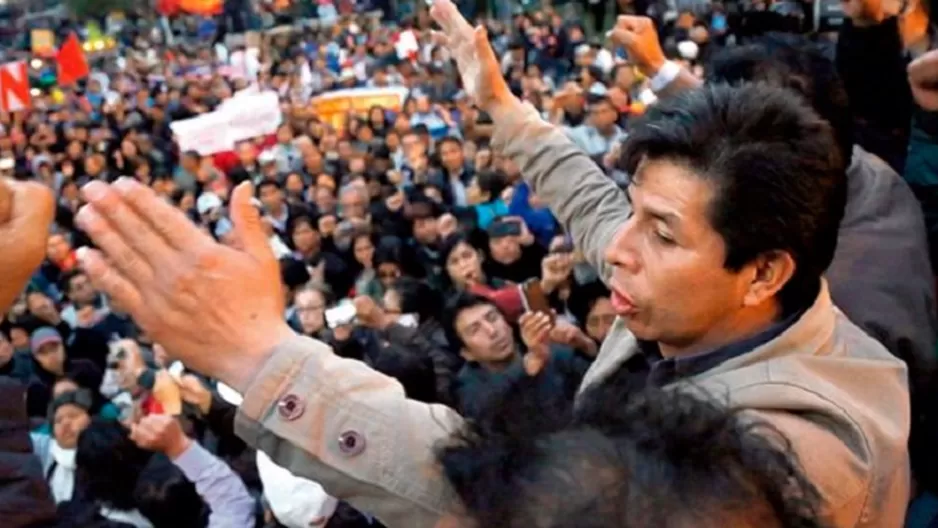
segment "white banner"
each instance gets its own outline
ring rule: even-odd
[[[238,97],[226,100],[215,111],[189,119],[171,123],[171,128],[182,151],[194,150],[203,155],[232,150],[237,142],[275,133],[282,121],[279,99],[275,92],[266,91],[257,93],[239,93]]]
[[[208,155],[233,149],[234,143],[229,141],[226,133],[220,133],[227,125],[226,117],[216,111],[185,120],[172,122],[170,126],[176,138],[180,151],[184,152],[193,150],[202,155]]]

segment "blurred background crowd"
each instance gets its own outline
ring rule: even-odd
[[[521,179],[519,167],[490,147],[493,120],[471,103],[421,0],[293,0],[161,1],[154,5],[118,0],[0,1],[0,176],[43,181],[57,193],[56,226],[47,239],[47,259],[0,326],[0,374],[24,385],[32,447],[27,456],[38,456],[61,523],[68,526],[379,527],[381,522],[326,494],[315,482],[295,477],[240,441],[232,429],[238,394],[171,361],[115,302],[95,289],[77,262],[76,249],[91,242],[74,224],[84,182],[128,176],[144,182],[221,242],[235,243],[226,206],[232,186],[249,179],[281,270],[286,319],[294,329],[399,380],[410,398],[449,406],[472,418],[500,388],[534,377],[537,391],[571,398],[616,318],[609,293],[546,206]],[[647,16],[654,22],[663,55],[703,80],[720,60],[726,78],[784,57],[778,50],[812,50],[786,67],[816,82],[837,78],[855,143],[905,177],[923,210],[934,264],[938,237],[938,116],[915,106],[905,75],[906,62],[935,45],[925,3],[882,4],[890,17],[865,19],[871,0],[843,4],[826,0],[586,0],[579,2],[460,0],[460,11],[486,26],[512,91],[567,133],[617,184],[626,185],[629,175],[618,166],[619,143],[629,135],[629,124],[661,95],[646,57],[606,39],[618,14]],[[537,321],[521,317],[532,297],[542,295],[558,319],[550,332],[550,362],[524,361]],[[44,514],[41,507],[6,508],[0,525],[25,526]],[[3,419],[17,420],[16,389],[5,386]],[[217,120],[239,120],[237,137]],[[929,492],[929,479],[919,477],[920,491]],[[743,59],[731,53],[751,45]],[[885,344],[898,355],[910,349]]]

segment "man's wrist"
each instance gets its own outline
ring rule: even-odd
[[[171,460],[177,460],[182,454],[186,452],[192,443],[192,440],[183,433],[180,432],[179,438],[170,443],[164,454]]]
[[[659,73],[661,69],[668,61],[663,56],[658,58],[651,60],[648,64],[640,66],[640,70],[642,74],[649,78],[653,78],[655,76]]]
[[[275,328],[269,329],[263,335],[252,341],[254,343],[244,347],[244,352],[228,359],[225,365],[216,372],[203,372],[203,374],[214,377],[239,392],[243,394],[271,356],[277,347],[291,339],[296,337],[297,333],[284,322],[280,322]]]

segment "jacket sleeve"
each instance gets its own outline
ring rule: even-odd
[[[442,514],[450,509],[452,495],[435,460],[434,447],[461,425],[462,420],[455,411],[440,405],[430,405],[408,400],[398,382],[371,369],[361,362],[337,357],[325,343],[296,335],[280,344],[247,389],[236,419],[236,432],[249,444],[265,452],[277,464],[294,474],[320,483],[328,494],[347,501],[361,511],[375,516],[390,528],[433,528]]]
[[[211,510],[207,528],[248,528],[254,526],[254,501],[241,480],[225,463],[207,451],[197,441],[192,441],[188,449],[179,456],[173,462],[195,486],[197,492]]]
[[[15,380],[0,375],[0,480],[3,484],[0,488],[0,518],[5,526],[53,526],[56,518],[56,507],[44,477],[42,466],[39,459],[35,454],[29,431],[29,421],[25,407],[25,394],[22,384]]]
[[[517,111],[501,113],[496,128],[493,145],[517,164],[531,191],[548,204],[552,213],[573,237],[577,248],[581,250],[591,265],[597,270],[604,281],[608,281],[610,270],[605,262],[604,251],[630,214],[631,208],[622,190],[559,128],[543,120],[534,108],[516,101]]]

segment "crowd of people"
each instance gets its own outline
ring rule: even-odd
[[[934,464],[938,270],[938,62],[926,5],[913,2],[896,12],[874,0],[849,0],[836,38],[808,33],[805,11],[770,2],[725,6],[717,2],[615,3],[620,15],[610,27],[605,1],[588,4],[589,23],[570,20],[568,7],[524,4],[509,17],[500,6],[490,15],[474,2],[435,1],[401,20],[383,3],[380,17],[355,12],[355,2],[318,1],[320,20],[264,35],[256,44],[224,37],[232,14],[200,23],[151,25],[144,16],[121,26],[115,55],[96,58],[86,80],[34,93],[29,110],[0,114],[0,409],[0,523],[5,526],[122,527],[592,527],[735,526],[915,528],[938,524],[938,465]],[[183,150],[172,125],[231,104],[244,90],[277,93],[283,118],[274,133],[238,141],[231,151]],[[397,88],[407,91],[402,103],[325,119],[311,102],[336,90]]]

